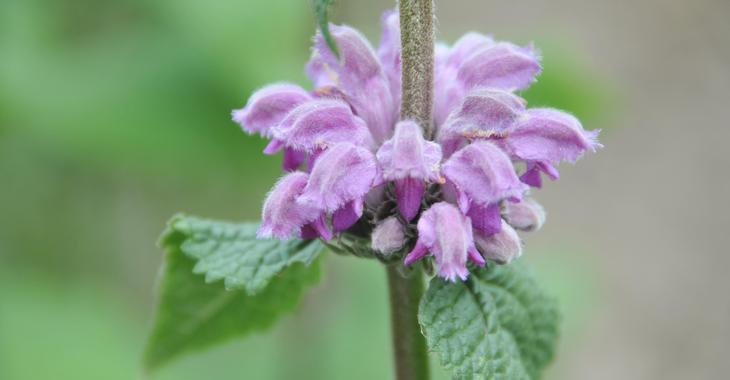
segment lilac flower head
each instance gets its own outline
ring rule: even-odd
[[[279,83],[263,87],[254,93],[243,108],[233,111],[233,118],[246,132],[272,139],[264,152],[271,155],[283,150],[283,167],[288,173],[279,180],[265,200],[259,236],[331,240],[329,244],[346,250],[353,249],[341,241],[366,241],[365,248],[377,251],[379,260],[403,259],[406,266],[420,260],[434,260],[438,276],[454,281],[468,278],[467,261],[480,265],[508,262],[522,254],[521,241],[516,231],[537,231],[545,221],[545,210],[533,199],[525,196],[531,187],[542,187],[542,175],[558,179],[557,165],[563,161],[574,162],[585,153],[599,149],[598,131],[586,131],[576,118],[557,109],[529,109],[524,100],[514,93],[531,85],[541,70],[539,53],[531,45],[519,46],[476,33],[468,33],[450,47],[439,43],[435,48],[433,123],[435,141],[425,134],[423,126],[411,120],[399,121],[401,90],[401,54],[398,12],[388,11],[381,18],[383,33],[377,50],[355,28],[333,25],[329,26],[341,55],[337,58],[319,33],[315,36],[311,57],[305,69],[314,87],[309,91],[295,84]]]

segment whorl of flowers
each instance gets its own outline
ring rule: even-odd
[[[384,13],[382,42],[376,51],[358,31],[347,26],[329,26],[340,51],[339,59],[330,49],[318,33],[306,71],[314,86],[311,91],[290,83],[270,84],[253,93],[244,108],[233,111],[233,119],[247,131],[272,140],[263,152],[270,155],[283,150],[283,167],[288,173],[277,182],[264,203],[260,237],[320,239],[328,240],[350,234],[372,240],[372,249],[388,256],[404,248],[406,266],[428,255],[433,256],[439,276],[451,280],[467,278],[467,260],[483,266],[487,259],[503,264],[521,255],[521,243],[515,229],[526,231],[539,229],[546,217],[542,207],[527,195],[530,187],[542,187],[542,172],[551,179],[558,179],[557,164],[564,161],[574,162],[584,153],[601,147],[597,140],[598,130],[586,131],[575,116],[550,108],[526,108],[526,101],[514,93],[531,85],[541,70],[539,53],[530,45],[522,47],[472,32],[465,35],[452,46],[436,45],[434,93],[433,141],[415,121],[399,119],[401,91],[400,34],[398,14],[392,11]]]

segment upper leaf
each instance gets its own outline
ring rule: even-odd
[[[304,289],[319,279],[319,267],[316,258],[321,250],[321,243],[300,241],[276,242],[251,238],[256,225],[219,222],[177,215],[170,221],[168,230],[163,234],[161,244],[166,253],[160,286],[159,305],[154,326],[149,338],[143,359],[145,369],[152,370],[185,352],[203,348],[272,325],[280,315],[294,309]],[[210,282],[225,277],[229,290],[220,282]],[[205,273],[208,281],[193,272]]]
[[[299,262],[309,265],[318,255],[323,248],[319,241],[305,241],[294,239],[284,241],[273,239],[260,239],[256,238],[257,223],[230,223],[177,215],[169,223],[168,231],[163,235],[162,246],[169,246],[168,241],[175,238],[177,232],[185,237],[179,246],[183,253],[197,261],[192,271],[197,274],[205,274],[205,281],[209,283],[224,279],[226,289],[242,289],[252,295],[260,291],[284,268],[294,263]]]
[[[457,379],[537,379],[543,369],[552,358],[557,339],[559,316],[555,301],[542,292],[533,276],[520,261],[507,265],[472,270],[468,281],[452,283],[439,278],[434,278],[420,304],[419,319],[430,349],[439,353],[442,365],[453,370],[453,377]]]

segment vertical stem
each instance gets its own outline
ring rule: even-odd
[[[432,138],[434,134],[432,122],[434,53],[434,0],[400,0],[399,8],[401,29],[402,91],[401,119],[415,119],[423,129],[426,138]]]
[[[389,288],[391,312],[392,335],[394,351],[397,380],[427,380],[429,376],[428,354],[424,337],[421,332],[417,318],[419,302],[423,294],[423,277],[421,271],[415,271],[411,277],[406,278],[401,275],[395,265],[386,265]]]
[[[401,119],[414,119],[423,128],[425,137],[431,139],[434,135],[432,119],[434,54],[434,0],[399,0],[399,8],[401,32],[402,92]],[[414,271],[410,277],[405,277],[400,274],[396,265],[388,265],[387,270],[390,298],[392,333],[396,372],[396,379],[401,380],[429,380],[428,354],[425,339],[421,332],[417,318],[418,306],[424,291],[423,273],[419,270]]]

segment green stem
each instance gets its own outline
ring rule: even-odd
[[[420,330],[417,316],[419,303],[424,291],[423,273],[419,270],[414,271],[410,277],[403,277],[399,272],[397,265],[387,265],[387,273],[390,299],[392,334],[397,380],[426,380],[430,377],[429,373],[428,354],[425,339]]]

